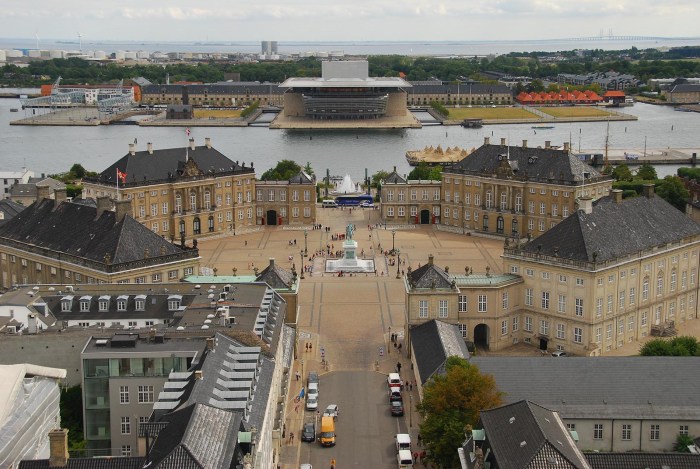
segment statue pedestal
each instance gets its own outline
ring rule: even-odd
[[[336,260],[326,260],[326,272],[375,272],[374,260],[358,259],[356,253],[358,243],[351,239],[346,239],[343,243],[343,258]]]

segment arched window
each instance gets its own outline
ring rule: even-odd
[[[649,295],[649,277],[645,277],[643,280],[642,289],[642,298],[643,300],[647,300]]]
[[[209,232],[213,232],[214,230],[214,218],[213,216],[209,216],[208,221],[208,228]]]
[[[504,220],[502,216],[499,216],[497,219],[497,233],[504,233]]]
[[[512,235],[514,236],[518,234],[518,221],[517,219],[513,219],[512,222]]]
[[[184,220],[180,220],[179,227],[179,231],[181,235],[184,235],[185,233],[185,222]]]
[[[488,215],[484,215],[482,218],[483,224],[483,229],[484,231],[488,231]]]
[[[201,223],[199,218],[197,216],[193,221],[193,233],[196,234],[201,234]]]

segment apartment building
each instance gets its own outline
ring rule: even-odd
[[[260,225],[309,225],[315,223],[316,211],[316,201],[317,197],[315,179],[302,171],[285,181],[255,181],[255,187],[256,223]]]
[[[434,224],[439,222],[441,211],[441,182],[430,180],[407,180],[399,175],[395,170],[382,182],[381,193],[381,218],[385,223],[398,224]]]

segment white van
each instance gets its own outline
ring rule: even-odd
[[[338,206],[335,200],[323,200],[322,203],[322,208],[335,208]]]
[[[411,452],[407,450],[400,450],[397,455],[398,467],[401,469],[413,468],[413,461]]]
[[[389,373],[387,380],[388,387],[400,387],[401,383],[401,379],[399,374],[397,373]]]
[[[395,434],[395,440],[397,452],[403,450],[411,451],[411,440],[409,434]]]

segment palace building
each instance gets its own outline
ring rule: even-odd
[[[256,224],[254,208],[255,175],[253,165],[233,161],[211,146],[210,138],[205,138],[205,146],[195,146],[194,139],[189,139],[189,146],[156,150],[148,142],[146,151],[136,151],[135,144],[129,144],[129,152],[94,178],[85,178],[83,198],[107,196],[115,200],[129,200],[134,218],[152,231],[171,240],[189,239],[237,231]]]

